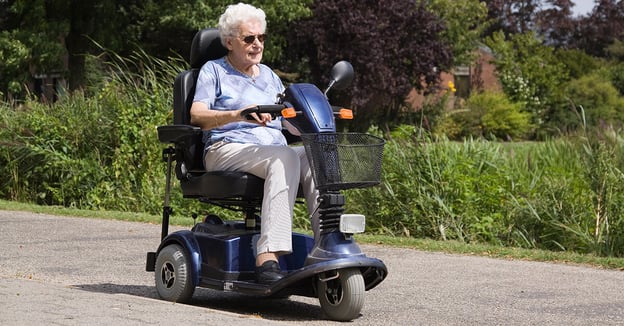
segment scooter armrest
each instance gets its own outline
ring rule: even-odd
[[[162,126],[158,126],[157,129],[159,141],[162,143],[172,143],[177,144],[187,142],[189,138],[196,137],[201,134],[201,128],[195,126],[187,125],[166,125]]]

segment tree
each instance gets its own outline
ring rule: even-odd
[[[441,37],[449,43],[452,47],[454,66],[470,64],[473,58],[474,50],[478,47],[482,34],[489,24],[486,23],[487,13],[487,6],[483,2],[476,0],[430,0],[427,5],[429,9],[443,20],[445,24],[445,29],[441,33]]]
[[[52,20],[45,19],[45,14],[47,3],[42,0],[29,1],[19,0],[0,2],[4,7],[2,11],[5,15],[0,15],[0,27],[3,31],[0,35],[0,46],[2,50],[2,60],[0,64],[0,69],[3,73],[0,84],[0,93],[4,93],[5,97],[12,98],[14,94],[18,94],[24,91],[24,86],[27,82],[31,74],[41,73],[45,71],[60,70],[63,64],[63,47],[59,40],[58,36],[66,32],[67,26]],[[30,23],[31,28],[22,27]]]
[[[0,2],[0,45],[2,51],[0,69],[4,77],[0,83],[0,93],[18,93],[23,90],[21,85],[29,83],[31,75],[52,72],[62,72],[69,82],[70,91],[85,86],[86,65],[85,58],[87,54],[99,54],[103,48],[123,56],[141,48],[151,55],[161,58],[180,55],[188,59],[188,53],[193,35],[198,29],[216,26],[219,16],[231,1],[227,0],[172,0],[168,1],[148,0],[6,0]],[[308,3],[312,0],[252,1],[255,5],[265,9],[270,28],[279,33],[286,31],[291,21],[309,14]],[[286,37],[277,34],[267,50],[267,60],[274,61],[281,56]],[[23,55],[23,48],[27,48],[28,56]],[[28,73],[16,73],[18,69]]]
[[[386,121],[394,121],[404,106],[404,100],[411,89],[425,90],[438,84],[440,72],[448,69],[452,63],[452,47],[440,36],[444,29],[444,25],[441,19],[428,10],[423,2],[417,1],[394,0],[388,1],[328,0],[330,1],[316,1],[312,7],[313,16],[296,24],[290,37],[292,60],[301,61],[303,56],[308,61],[312,78],[319,85],[327,82],[326,76],[332,65],[339,60],[349,60],[356,70],[356,79],[348,94],[344,95],[349,101],[357,114],[355,129],[362,129],[375,122]]]
[[[546,43],[558,47],[567,47],[571,44],[574,31],[578,24],[578,20],[574,18],[572,12],[573,2],[570,0],[549,0],[543,10],[536,13],[536,17],[537,33],[543,37]]]
[[[493,50],[495,57],[494,63],[504,91],[512,101],[522,103],[527,111],[531,112],[532,118],[531,123],[535,125],[539,131],[555,126],[557,122],[550,119],[554,111],[559,110],[563,97],[562,87],[569,78],[565,67],[555,55],[554,48],[543,45],[541,40],[532,32],[521,34],[514,34],[507,38],[502,32],[498,32],[486,40],[486,44]]]
[[[572,16],[572,8],[575,4],[570,0],[514,0],[510,1],[494,0],[486,1],[488,9],[488,15],[492,22],[485,36],[490,36],[497,31],[502,31],[506,34],[520,34],[530,32],[535,32],[543,39],[545,43],[561,47],[567,47],[573,36],[575,30],[579,21]]]
[[[575,33],[573,46],[579,48],[592,55],[600,57],[605,57],[609,54],[607,48],[618,40],[620,41],[624,40],[624,1],[610,0],[600,0],[594,8],[592,12],[589,16],[582,18]]]
[[[502,31],[506,34],[524,33],[532,30],[535,25],[536,14],[541,5],[541,0],[487,0],[488,16],[493,22],[486,35],[491,35],[493,32]]]
[[[525,33],[531,31],[536,32],[545,44],[557,47],[571,49],[578,48],[593,56],[602,57],[608,56],[607,48],[615,42],[624,38],[624,1],[618,0],[596,0],[594,8],[590,14],[575,18],[572,13],[574,2],[570,0],[514,0],[510,1],[496,0],[487,0],[488,16],[493,22],[486,32],[485,36],[490,36],[497,31],[502,31],[507,35]]]

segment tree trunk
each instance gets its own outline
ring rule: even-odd
[[[84,35],[89,35],[93,33],[94,27],[94,7],[92,1],[78,0],[72,0],[70,4],[70,27],[69,32],[66,38],[66,46],[68,54],[69,86],[70,92],[84,87],[85,83],[85,56],[89,51],[90,40]]]

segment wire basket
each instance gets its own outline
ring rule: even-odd
[[[311,165],[314,179],[318,189],[331,190],[337,190],[369,187],[380,183],[384,141],[383,139],[372,135],[361,133],[321,133],[319,134],[302,134],[302,138],[308,159]]]

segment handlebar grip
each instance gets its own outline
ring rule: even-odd
[[[239,114],[244,117],[248,120],[255,120],[249,115],[252,113],[270,113],[273,118],[281,114],[281,111],[286,107],[282,104],[275,104],[271,105],[259,105],[245,109]]]
[[[258,110],[257,112],[260,113],[267,113],[276,114],[282,112],[280,111],[286,107],[282,104],[275,104],[273,105],[259,105],[257,106]]]
[[[243,110],[240,114],[242,117],[246,117],[248,119],[252,118],[249,115],[252,113],[258,113],[258,108],[257,106],[255,107],[251,107]]]

